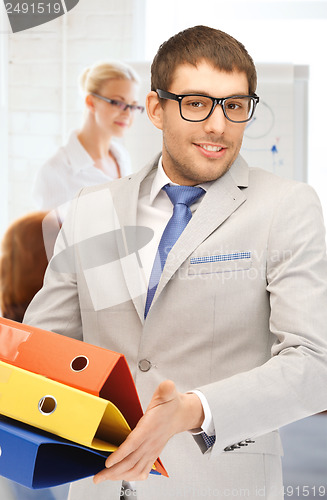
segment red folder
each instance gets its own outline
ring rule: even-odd
[[[121,354],[58,334],[0,317],[0,360],[21,368],[44,376],[56,381],[100,397],[113,403],[122,413],[132,430],[143,415],[142,409],[133,379],[125,357]],[[168,476],[159,458],[155,465],[157,473]]]

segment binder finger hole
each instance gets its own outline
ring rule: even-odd
[[[56,399],[52,396],[47,395],[41,398],[38,404],[38,408],[40,412],[41,413],[45,415],[49,415],[53,413],[56,409],[57,405],[57,403]]]
[[[72,371],[78,372],[83,371],[87,367],[89,363],[89,360],[86,356],[82,355],[81,355],[74,358],[71,363],[71,367]]]

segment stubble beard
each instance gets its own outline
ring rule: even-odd
[[[183,160],[172,154],[168,148],[167,148],[164,140],[163,164],[167,174],[173,181],[179,184],[190,185],[195,185],[216,180],[223,176],[231,167],[238,155],[241,147],[241,142],[237,148],[234,144],[224,144],[227,148],[235,150],[234,155],[229,159],[223,161],[212,158],[213,159],[208,158],[201,160],[207,162],[208,168],[199,169],[192,158],[186,158]],[[212,168],[210,168],[210,163],[212,163]],[[173,173],[175,179],[172,179]],[[217,166],[213,164],[217,162]],[[168,163],[170,168],[168,169]]]

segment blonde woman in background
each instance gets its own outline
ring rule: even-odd
[[[38,172],[34,188],[34,197],[37,207],[42,210],[49,210],[57,207],[71,200],[80,189],[85,186],[99,184],[125,176],[131,172],[131,166],[128,153],[119,142],[128,128],[132,125],[134,114],[144,110],[143,106],[138,105],[139,78],[135,71],[129,66],[120,62],[99,62],[85,69],[79,79],[81,89],[85,96],[85,111],[83,121],[80,129],[72,132],[67,143],[56,152],[53,157],[44,164]]]

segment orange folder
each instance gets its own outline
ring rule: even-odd
[[[117,407],[125,418],[132,430],[144,413],[142,409],[133,378],[124,355],[68,337],[0,317],[0,360],[15,366],[100,397],[109,401]],[[159,458],[155,465],[158,473],[168,476]]]
[[[47,377],[62,383],[108,400],[118,407],[132,429],[133,429],[143,413],[132,376],[125,357],[121,354],[58,334],[3,318],[0,318],[0,360]]]

